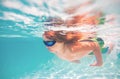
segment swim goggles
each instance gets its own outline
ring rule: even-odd
[[[43,43],[47,46],[52,46],[57,42],[54,40],[50,40],[52,41],[43,41]]]

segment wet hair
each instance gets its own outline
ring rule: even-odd
[[[80,46],[81,48],[81,42],[80,44],[81,39],[84,40],[82,39],[83,37],[83,36],[81,32],[76,32],[78,31],[74,32],[76,31],[69,31],[65,33],[63,32],[65,31],[54,31],[50,30],[52,31],[45,31],[45,33],[43,34],[47,39],[54,40],[57,42],[61,43],[65,43],[63,44],[66,45],[72,52],[76,52],[79,51]]]
[[[51,40],[54,40],[58,42],[63,42],[67,44],[71,44],[76,42],[82,38],[82,34],[80,32],[70,31],[67,32],[65,34],[64,31],[54,31],[50,30],[52,31],[45,31],[44,36],[45,34],[45,37]]]

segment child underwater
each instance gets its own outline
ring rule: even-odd
[[[101,66],[103,65],[102,52],[106,52],[106,50],[111,51],[113,47],[112,45],[108,48],[104,48],[104,41],[99,37],[97,37],[96,32],[82,32],[73,29],[73,31],[71,30],[56,30],[50,29],[46,31],[45,31],[43,35],[44,44],[45,44],[49,51],[50,51],[55,54],[62,59],[72,62],[79,63],[80,59],[85,56],[92,54],[94,54],[96,58],[96,61],[89,66]],[[94,11],[96,10],[88,12],[87,12],[83,14],[77,14],[71,17],[71,19],[68,19],[64,21],[59,17],[53,17],[48,19],[47,21],[51,23],[50,25],[48,23],[47,26],[52,26],[54,27],[52,28],[59,27],[60,27],[64,25],[64,27],[68,28],[68,29],[72,27],[86,27],[86,25],[91,26],[89,27],[94,28],[99,24],[103,24],[105,20],[105,18],[101,18],[102,14],[100,11]],[[75,8],[71,8],[74,10],[66,10],[68,14],[74,13]],[[92,4],[88,2],[87,4]],[[86,6],[86,3],[85,4]]]

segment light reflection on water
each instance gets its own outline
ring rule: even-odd
[[[93,56],[87,57],[86,57],[82,59],[80,64],[70,63],[66,61],[62,61],[62,60],[56,57],[55,57],[48,62],[49,63],[42,65],[44,66],[40,66],[43,68],[37,71],[38,72],[33,72],[33,73],[28,75],[28,74],[23,77],[19,78],[22,79],[91,79],[89,78],[96,79],[119,79],[120,75],[119,67],[120,68],[118,61],[119,63],[120,58],[117,57],[116,59],[112,58],[114,57],[110,55],[106,56],[104,54],[103,58],[104,56],[104,65],[101,67],[91,67],[88,65],[94,61]]]

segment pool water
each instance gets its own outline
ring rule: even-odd
[[[28,73],[33,72],[31,71],[36,70],[38,69],[40,65],[45,63],[52,58],[53,55],[49,53],[48,52],[42,43],[42,40],[39,38],[0,38],[0,78],[3,79],[16,79],[25,74]]]
[[[120,58],[120,37],[114,36],[111,38],[107,38],[116,43],[117,44],[114,49],[110,54],[102,54],[103,59],[104,61],[104,65],[100,67],[95,67],[89,66],[90,64],[94,62],[95,58],[94,55],[87,56],[81,59],[79,63],[72,63],[61,59],[49,51],[47,49],[43,43],[42,36],[42,35],[45,30],[43,24],[43,22],[46,18],[46,16],[54,14],[62,16],[62,12],[61,8],[63,3],[68,3],[68,2],[72,3],[73,0],[48,0],[50,1],[42,0],[0,0],[0,79],[120,79],[120,62],[119,64]],[[120,26],[116,27],[109,28],[106,26],[108,28],[101,28],[106,31],[99,31],[100,36],[108,34],[115,34],[120,32]],[[111,7],[107,8],[104,8],[103,12],[104,11],[109,14],[113,12],[119,15],[120,11],[118,10],[119,6],[119,0],[116,0],[116,4],[115,5],[111,4]],[[105,1],[101,0],[101,2],[97,0],[100,5],[102,1],[104,2],[104,4],[108,5],[107,2],[109,3],[113,0],[109,1],[107,0]],[[54,11],[49,11],[52,9]],[[110,29],[109,30],[105,30],[106,29]]]
[[[120,75],[120,69],[119,71],[120,66],[120,62],[119,64],[120,58],[120,54],[118,53],[112,52],[111,54],[107,55],[103,55],[104,61],[104,65],[101,67],[94,67],[88,66],[95,60],[94,56],[89,56],[82,59],[81,60],[80,64],[72,63],[59,59],[58,57],[48,51],[43,44],[42,39],[38,38],[0,38],[0,78],[3,79],[91,79],[89,78],[96,79],[119,79]]]

